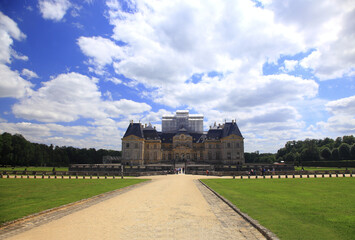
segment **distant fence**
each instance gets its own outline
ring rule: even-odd
[[[275,172],[268,174],[256,172],[254,174],[250,174],[250,172],[240,171],[235,171],[221,172],[213,171],[209,172],[198,170],[194,170],[188,174],[200,175],[223,176],[233,176],[233,178],[246,179],[259,179],[266,178],[270,179],[275,178],[299,178],[344,177],[353,177],[355,171],[351,170],[342,170],[320,171],[297,171]],[[116,173],[112,172],[111,173],[103,172],[90,173],[86,172],[49,172],[39,171],[35,172],[11,171],[2,171],[0,174],[0,178],[42,178],[55,179],[59,178],[74,179],[90,179],[109,178],[113,179],[123,177],[120,173]],[[145,176],[158,175],[169,174],[165,171],[147,171],[145,172],[126,172],[123,176]]]

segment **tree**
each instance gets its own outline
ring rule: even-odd
[[[13,148],[12,145],[12,135],[9,133],[6,132],[2,134],[2,146],[1,159],[1,163],[2,165],[6,165],[11,164],[12,158],[12,152]]]
[[[277,159],[281,157],[282,158],[287,154],[287,150],[285,146],[284,148],[282,148],[277,151],[276,158]]]
[[[350,146],[346,143],[342,143],[339,147],[339,158],[343,160],[346,160],[350,158]]]
[[[338,148],[334,148],[332,151],[332,159],[335,160],[339,160],[339,152]]]
[[[317,148],[313,147],[312,148],[308,148],[304,149],[301,153],[301,155],[300,157],[302,162],[309,161],[318,161],[319,159],[319,150]]]
[[[355,137],[352,135],[348,136],[343,136],[343,143],[347,143],[347,144],[351,145],[355,143]]]
[[[341,145],[342,141],[342,138],[341,137],[337,137],[335,141],[334,147],[337,148]]]
[[[296,159],[295,154],[291,152],[289,153],[287,153],[284,157],[285,162],[292,163],[294,163]]]
[[[355,159],[355,144],[353,144],[350,151],[351,155],[351,157],[354,161]]]
[[[321,152],[321,157],[325,159],[325,160],[329,160],[332,154],[331,153],[330,149],[327,147],[326,147],[322,149]]]

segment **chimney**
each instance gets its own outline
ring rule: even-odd
[[[130,124],[133,125],[133,120],[130,120]]]

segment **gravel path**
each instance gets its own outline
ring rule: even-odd
[[[180,175],[169,175],[167,176],[154,176],[152,181],[113,197],[106,199],[88,207],[73,211],[66,215],[59,218],[46,219],[45,215],[40,217],[44,223],[27,231],[21,231],[7,239],[133,239],[251,239],[265,239],[261,234],[224,203],[208,190],[195,180],[202,176]]]

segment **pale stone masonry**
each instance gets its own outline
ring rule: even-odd
[[[151,124],[143,126],[141,123],[135,123],[131,121],[122,140],[122,160],[123,164],[132,165],[142,165],[166,163],[169,164],[180,162],[189,162],[213,164],[226,164],[241,165],[245,163],[244,156],[244,139],[235,121],[227,122],[213,126],[206,132],[203,131],[203,115],[196,114],[192,115],[186,110],[178,110],[175,115],[165,115],[162,119],[162,132],[158,132]]]

